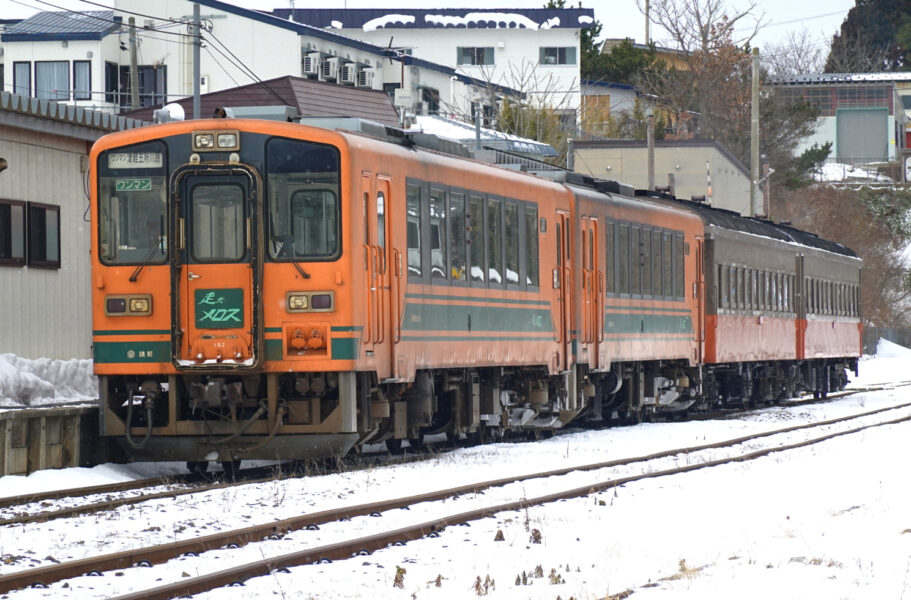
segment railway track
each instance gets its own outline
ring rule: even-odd
[[[672,449],[644,456],[579,465],[476,483],[412,496],[337,508],[202,537],[14,572],[0,577],[0,593],[33,585],[46,586],[87,573],[97,573],[139,565],[158,565],[180,556],[191,556],[214,549],[285,537],[295,530],[316,528],[325,524],[422,504],[445,505],[445,513],[404,528],[351,538],[346,541],[318,544],[306,550],[272,556],[201,577],[183,579],[176,583],[123,596],[127,598],[168,598],[199,592],[264,574],[276,569],[315,562],[323,559],[337,560],[431,534],[445,527],[474,520],[497,513],[589,494],[640,480],[677,474],[734,462],[753,460],[774,453],[803,447],[872,428],[911,420],[911,411],[904,410],[901,416],[884,419],[885,413],[911,408],[911,402],[820,422],[792,426],[703,445]],[[530,497],[506,498],[499,502],[487,501],[469,510],[454,512],[449,507],[458,499],[483,493],[486,500],[497,495],[492,489],[546,480],[546,490],[561,489]],[[570,485],[569,480],[556,487],[550,478],[579,474],[592,471],[598,477],[581,485]],[[790,436],[786,439],[759,449],[736,448],[777,436]],[[807,437],[816,429],[837,428],[817,437]],[[680,466],[672,463],[683,455],[687,464]],[[851,425],[851,421],[868,420],[875,417],[875,421]]]
[[[241,470],[232,476],[217,473],[199,474],[181,474],[93,486],[24,494],[0,499],[0,526],[39,522],[110,510],[161,498],[173,498],[243,484],[270,481],[276,478],[276,467],[256,467]],[[424,459],[428,448],[436,449],[433,444],[421,449],[412,449],[409,456],[387,456],[383,453],[355,455],[345,458],[344,470],[366,469],[385,464],[401,464]],[[911,385],[910,381],[887,386],[859,388],[830,394],[827,399],[804,398],[780,404],[789,407],[815,404],[860,393]],[[337,464],[309,463],[305,469],[291,463],[284,472],[278,466],[278,476],[298,476],[302,472],[307,475],[329,473],[338,468]],[[701,420],[732,418],[743,414],[743,409],[703,412],[690,418]]]

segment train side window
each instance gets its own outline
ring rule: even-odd
[[[786,274],[783,278],[783,309],[786,313],[791,311],[791,299],[790,292],[791,276]]]
[[[756,269],[752,269],[750,282],[751,286],[751,305],[754,310],[756,310],[759,308],[758,303],[758,290],[757,286],[758,282],[758,273]]]
[[[563,246],[562,237],[562,229],[559,220],[556,223],[556,266],[561,267],[563,263],[562,258],[562,250]]]
[[[729,268],[725,265],[718,265],[718,284],[720,292],[720,304],[722,308],[727,308],[729,304],[729,289],[728,285],[729,273]]]
[[[652,241],[651,230],[647,229],[643,229],[640,244],[641,251],[642,279],[642,294],[645,296],[650,296],[653,294],[652,285],[652,274],[651,270],[652,262],[651,243]]]
[[[448,260],[447,220],[446,203],[446,194],[445,190],[430,188],[430,195],[429,213],[430,221],[430,263],[432,280],[447,280]]]
[[[738,267],[738,294],[740,301],[739,309],[747,309],[747,301],[745,291],[746,269],[742,267]]]
[[[618,254],[619,260],[618,273],[619,277],[618,286],[618,290],[620,294],[630,294],[630,262],[629,258],[630,236],[630,225],[620,224],[618,234]]]
[[[672,233],[668,232],[662,232],[662,280],[664,296],[669,298],[674,296],[673,281]]]
[[[420,184],[408,184],[406,188],[406,209],[407,215],[406,219],[407,235],[407,261],[409,277],[421,279],[422,275],[422,269],[421,258],[422,254],[421,233],[421,208],[420,204],[421,192]]]
[[[739,289],[739,269],[736,267],[731,267],[731,307],[734,309],[740,309],[740,298],[738,293]]]
[[[675,295],[677,299],[685,299],[685,254],[684,239],[682,234],[679,233],[675,235],[674,243],[675,281]]]
[[[450,195],[449,215],[450,237],[451,275],[453,281],[465,281],[467,276],[466,235],[467,224],[465,214],[464,194],[453,192]]]
[[[538,213],[536,204],[526,203],[524,205],[525,229],[524,249],[526,285],[533,287],[539,287],[539,271],[540,267],[539,260],[538,223]]]
[[[630,254],[629,258],[630,270],[630,283],[631,289],[630,291],[632,295],[641,295],[641,266],[640,243],[640,235],[641,229],[637,226],[632,226],[630,233]]]
[[[486,282],[485,269],[485,237],[483,200],[480,196],[472,195],[469,197],[468,216],[468,222],[469,232],[468,241],[470,253],[470,264],[471,282]]]
[[[617,293],[616,270],[615,260],[616,256],[615,241],[615,223],[607,221],[605,225],[606,268],[606,294],[613,295]]]
[[[744,295],[745,307],[748,311],[753,308],[753,296],[752,277],[753,269],[746,268],[744,275],[744,288],[745,293]]]
[[[515,202],[505,202],[504,205],[505,220],[504,218],[505,230],[505,235],[506,281],[508,285],[520,285],[519,272],[520,274],[520,266],[519,262],[520,254],[520,236],[518,206]]]
[[[385,248],[385,197],[383,192],[379,191],[377,194],[376,204],[377,208],[377,245],[381,248]]]
[[[503,240],[502,225],[502,201],[498,199],[488,198],[487,204],[488,250],[488,282],[492,286],[502,287],[504,283],[503,276],[503,249],[502,244]]]
[[[660,230],[652,230],[651,235],[652,265],[651,271],[652,277],[652,292],[654,297],[664,297],[662,285],[662,239]]]

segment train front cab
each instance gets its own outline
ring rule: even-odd
[[[209,460],[234,461],[244,458],[317,457],[344,453],[357,439],[354,401],[353,308],[350,296],[337,292],[351,275],[345,226],[350,214],[342,195],[343,144],[335,133],[261,121],[216,120],[178,123],[105,137],[91,152],[97,176],[93,181],[93,300],[95,372],[101,377],[102,435],[115,437],[132,459],[186,460],[197,465]]]

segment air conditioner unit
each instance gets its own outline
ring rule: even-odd
[[[373,88],[373,81],[375,73],[372,69],[368,68],[360,70],[357,74],[357,79],[356,86],[362,88]]]
[[[339,64],[337,58],[330,58],[320,63],[320,78],[323,80],[336,80],[338,76]]]
[[[307,53],[303,58],[303,66],[302,71],[305,76],[312,75],[320,75],[320,61],[321,55],[317,52],[312,53]]]
[[[356,83],[357,75],[357,65],[354,63],[346,63],[341,65],[338,79],[340,84],[353,85]]]

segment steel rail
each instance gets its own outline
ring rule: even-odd
[[[707,468],[754,460],[776,453],[802,448],[868,429],[911,421],[911,415],[896,419],[863,426],[788,445],[763,449],[738,456],[712,460],[696,464],[624,477],[535,497],[513,501],[447,516],[391,531],[268,558],[205,575],[190,578],[150,589],[117,596],[111,600],[165,600],[201,593],[271,573],[275,570],[315,563],[324,560],[341,560],[437,533],[448,526],[466,523],[488,517],[501,512],[520,510],[561,500],[582,497],[631,483],[655,478],[687,473]]]
[[[46,566],[20,570],[0,576],[0,594],[32,585],[49,585],[54,582],[90,573],[130,567],[139,564],[159,564],[183,554],[199,553],[233,544],[244,545],[288,532],[343,519],[372,514],[425,502],[477,492],[490,488],[533,479],[563,475],[578,471],[588,471],[646,462],[678,455],[735,446],[750,441],[805,429],[818,428],[898,409],[911,407],[910,402],[819,422],[792,426],[712,443],[684,448],[676,448],[641,456],[559,468],[546,471],[500,478],[406,497],[326,510],[314,513],[180,541],[119,552]]]

